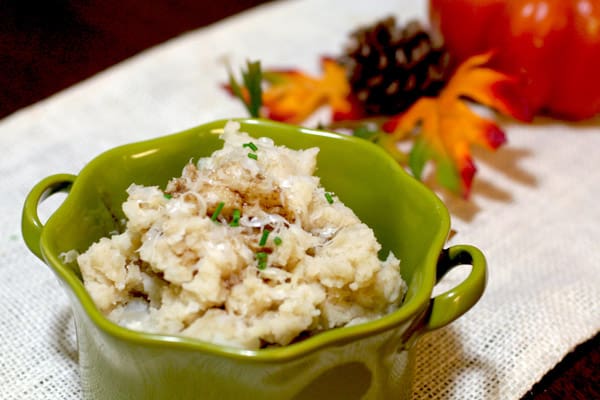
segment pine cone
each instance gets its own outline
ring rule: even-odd
[[[448,76],[448,53],[438,44],[432,38],[418,21],[411,21],[403,28],[396,25],[395,17],[388,17],[370,26],[359,29],[351,34],[352,41],[340,61],[347,67],[349,79],[353,92],[367,115],[395,115],[405,110],[421,96],[436,96],[443,87]]]

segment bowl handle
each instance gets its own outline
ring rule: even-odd
[[[58,192],[68,192],[77,176],[69,174],[55,174],[45,178],[35,185],[26,198],[22,214],[21,227],[24,240],[28,248],[39,258],[44,261],[41,250],[40,243],[43,225],[38,216],[38,205],[45,199]]]
[[[443,327],[455,320],[474,306],[483,294],[487,280],[487,274],[486,259],[479,249],[470,245],[455,245],[443,250],[437,264],[436,279],[438,283],[447,272],[459,265],[471,265],[472,269],[467,277],[455,287],[431,299],[429,310],[424,326],[423,333]]]

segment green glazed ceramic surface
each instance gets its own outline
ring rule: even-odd
[[[403,306],[384,318],[357,326],[332,330],[286,347],[251,351],[225,347],[179,337],[157,335],[131,331],[111,323],[97,310],[82,284],[76,263],[64,264],[58,255],[69,250],[85,251],[91,243],[119,228],[123,213],[120,206],[126,198],[125,189],[132,183],[164,187],[170,178],[180,175],[186,162],[209,155],[223,145],[217,134],[227,121],[217,121],[169,136],[119,147],[102,154],[88,164],[77,176],[66,174],[51,175],[33,187],[24,205],[22,223],[23,236],[28,247],[53,270],[69,295],[76,319],[81,377],[85,397],[92,399],[371,399],[408,399],[411,390],[414,341],[423,334],[452,322],[475,304],[483,293],[486,281],[486,262],[480,250],[466,244],[443,249],[450,224],[447,209],[432,192],[408,175],[379,147],[361,139],[267,121],[250,119],[240,121],[243,130],[255,137],[268,136],[278,144],[297,149],[316,146],[320,148],[317,174],[326,189],[333,192],[373,229],[383,247],[382,254],[392,251],[401,259],[401,272],[409,287]],[[434,285],[448,270],[459,264],[473,265],[469,276],[452,290],[431,298]],[[38,203],[58,190],[70,193],[44,226],[37,216]]]

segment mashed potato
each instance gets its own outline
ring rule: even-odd
[[[400,275],[399,261],[391,252],[384,262],[376,256],[381,247],[371,230],[333,194],[325,191],[315,175],[317,148],[296,151],[275,144],[268,138],[255,139],[240,131],[238,122],[228,122],[222,135],[224,146],[210,157],[186,165],[181,176],[170,181],[165,190],[133,184],[127,190],[129,197],[122,206],[128,222],[125,231],[108,238],[102,238],[77,258],[86,287],[99,309],[116,323],[134,330],[187,336],[216,343],[249,349],[288,344],[294,340],[329,329],[360,323],[380,317],[397,308],[407,288]]]

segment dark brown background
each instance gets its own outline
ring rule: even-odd
[[[158,44],[181,33],[215,22],[222,18],[267,1],[262,0],[221,0],[217,1],[185,0],[155,1],[119,0],[0,0],[0,118],[78,82],[153,45]],[[581,345],[533,387],[523,399],[600,399],[600,340],[598,335],[593,339]]]

